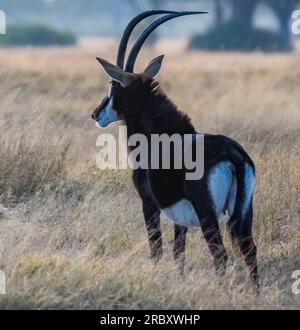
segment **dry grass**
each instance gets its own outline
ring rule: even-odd
[[[172,258],[172,225],[163,218],[165,256],[158,266],[153,266],[149,258],[148,245],[142,217],[140,201],[131,182],[129,171],[100,171],[95,168],[96,138],[99,132],[90,119],[91,112],[106,91],[108,80],[95,61],[96,54],[113,60],[116,44],[112,41],[88,40],[77,48],[0,50],[0,142],[0,203],[8,210],[0,212],[0,268],[7,272],[7,296],[0,296],[0,308],[155,308],[196,309],[233,308],[296,308],[300,306],[291,293],[291,273],[300,267],[300,135],[300,76],[299,53],[282,55],[185,53],[180,45],[164,42],[141,56],[140,65],[167,48],[166,62],[160,78],[163,87],[180,107],[190,114],[198,130],[227,134],[242,142],[255,161],[257,168],[257,181],[255,197],[255,235],[258,247],[262,290],[260,297],[256,297],[244,282],[245,273],[242,262],[231,257],[227,276],[221,280],[215,278],[209,253],[199,229],[188,234],[186,282],[178,278]],[[108,130],[116,133],[116,127]],[[226,237],[226,245],[231,248]]]

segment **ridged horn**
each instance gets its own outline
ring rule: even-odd
[[[126,51],[129,39],[135,27],[144,19],[154,15],[176,13],[175,11],[159,10],[148,10],[150,11],[145,11],[141,13],[131,20],[128,24],[123,34],[120,42],[117,56],[117,60],[116,62],[117,66],[123,69]]]
[[[126,63],[125,70],[125,71],[129,72],[133,72],[134,67],[137,56],[143,45],[146,40],[149,36],[157,27],[166,22],[174,18],[187,15],[202,14],[207,14],[207,12],[193,11],[186,11],[182,12],[174,13],[161,17],[155,21],[146,28],[144,30],[140,35],[138,39],[133,46],[130,52]]]

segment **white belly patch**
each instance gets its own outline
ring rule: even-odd
[[[162,211],[166,216],[168,218],[176,223],[176,224],[184,226],[200,226],[199,220],[197,215],[191,202],[186,199],[182,199],[171,206],[166,208],[162,209]]]

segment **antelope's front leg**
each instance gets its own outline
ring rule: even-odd
[[[175,224],[174,227],[174,235],[175,233],[173,252],[175,262],[177,265],[179,269],[180,275],[184,276],[184,269],[185,255],[186,237],[187,231],[187,227],[182,226]]]
[[[153,259],[156,263],[160,260],[163,254],[162,244],[162,240],[160,222],[160,211],[152,201],[148,200],[143,202],[143,210],[145,222],[148,234],[149,243],[151,255],[151,259]]]

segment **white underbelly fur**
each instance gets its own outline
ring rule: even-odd
[[[234,208],[236,197],[236,179],[233,174],[232,169],[232,164],[226,161],[220,163],[212,169],[208,179],[208,189],[213,202],[214,210],[218,220],[220,222],[225,218],[226,214],[231,215]],[[169,219],[180,225],[190,227],[201,226],[198,217],[192,204],[188,199],[182,199],[169,207],[162,209],[163,214]]]
[[[169,219],[173,221],[177,224],[184,226],[198,226],[200,225],[198,217],[191,202],[186,199],[182,199],[171,206],[166,208],[162,209],[162,211],[166,216]]]

